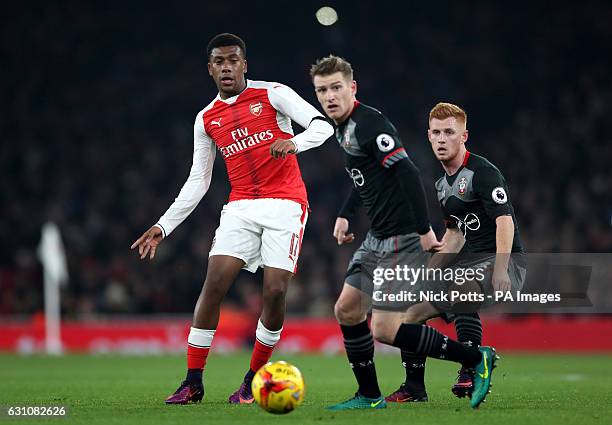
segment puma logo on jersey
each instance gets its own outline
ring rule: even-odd
[[[211,120],[211,125],[214,124],[218,126],[219,127],[221,127],[221,122],[222,118],[217,119],[219,120]]]

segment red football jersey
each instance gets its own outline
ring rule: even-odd
[[[284,159],[274,159],[269,152],[269,145],[277,139],[289,139],[293,137],[289,112],[306,127],[314,117],[320,115],[316,110],[286,86],[276,83],[248,81],[247,88],[237,96],[223,101],[219,96],[205,109],[202,118],[206,135],[212,139],[225,160],[231,188],[230,201],[242,199],[277,198],[292,200],[303,204],[307,204],[307,194],[301,175],[296,156],[290,155]]]
[[[314,118],[324,118],[317,110],[287,86],[277,83],[247,80],[247,89],[233,97],[224,100],[218,96],[196,116],[194,127],[194,143],[193,164],[188,178],[175,201],[157,223],[167,237],[195,208],[209,188],[216,151],[221,152],[226,163],[231,189],[229,201],[244,199],[273,198],[288,199],[304,205],[308,202],[306,191],[295,154],[282,159],[274,159],[269,152],[270,144],[277,139],[293,139],[300,152],[322,144],[333,132],[332,126],[324,121],[315,121],[320,125],[310,125]],[[295,137],[291,125],[292,120],[308,130]]]

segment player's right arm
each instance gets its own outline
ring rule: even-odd
[[[361,197],[355,187],[353,187],[338,214],[333,232],[334,239],[335,237],[339,246],[340,245],[353,242],[356,236],[352,233],[348,233],[349,222],[352,218],[361,204]]]
[[[443,246],[442,249],[434,254],[429,261],[428,267],[437,268],[441,268],[453,262],[456,257],[454,254],[459,253],[465,244],[465,238],[461,231],[458,227],[455,219],[450,216],[443,206],[442,210],[446,227],[445,235],[443,235],[442,242]]]
[[[447,228],[445,233],[442,239],[443,247],[440,251],[436,252],[430,259],[428,263],[428,267],[433,268],[442,268],[454,262],[456,254],[460,252],[465,242],[463,235],[458,228]]]
[[[439,253],[444,254],[455,254],[460,252],[465,242],[465,238],[461,232],[458,228],[447,228],[445,233],[442,239],[444,246]]]
[[[179,194],[169,208],[160,218],[157,223],[150,228],[131,245],[131,249],[138,248],[141,259],[149,255],[150,260],[154,258],[157,247],[162,240],[166,237],[187,218],[189,214],[193,211],[210,187],[213,166],[216,152],[213,140],[206,134],[203,121],[203,110],[196,117],[194,128],[194,148],[192,165],[190,173]]]

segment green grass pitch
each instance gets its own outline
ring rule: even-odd
[[[226,398],[239,384],[250,359],[247,353],[228,356],[211,354],[205,375],[206,395],[203,403],[189,406],[164,406],[163,398],[173,391],[183,377],[185,361],[183,356],[69,356],[54,358],[37,356],[27,357],[0,355],[0,406],[23,405],[68,405],[70,410],[67,419],[19,419],[11,422],[6,416],[0,419],[0,424],[12,422],[21,424],[46,422],[84,424],[285,424],[323,423],[344,424],[416,424],[420,425],[501,424],[521,425],[532,424],[612,424],[612,356],[528,355],[503,355],[493,377],[494,388],[486,403],[478,410],[470,409],[467,399],[455,399],[449,391],[456,374],[457,364],[428,359],[426,376],[430,401],[426,403],[393,405],[384,410],[335,412],[327,411],[323,407],[350,397],[355,390],[354,379],[344,356],[298,355],[275,355],[273,359],[290,361],[302,370],[306,381],[306,396],[304,404],[294,412],[281,416],[268,414],[254,405],[229,405]],[[398,355],[379,355],[376,359],[381,389],[386,393],[396,389],[404,377]]]

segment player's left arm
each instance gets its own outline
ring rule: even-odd
[[[481,199],[487,215],[495,221],[496,225],[496,259],[492,279],[492,285],[494,290],[507,292],[511,289],[511,284],[508,272],[508,266],[513,244],[515,226],[512,215],[512,211],[509,200],[507,185],[503,176],[500,171],[495,168],[489,167],[484,167],[476,171],[473,181],[475,190]]]
[[[305,130],[301,133],[288,140],[277,139],[271,146],[270,149],[271,154],[276,158],[305,151],[319,146],[332,136],[334,131],[333,127],[324,116],[289,87],[278,83],[269,90],[269,99],[273,107],[304,128]]]
[[[496,217],[496,258],[493,275],[492,283],[495,290],[504,291],[509,291],[511,287],[510,279],[508,273],[508,267],[510,255],[512,249],[514,234],[514,223],[511,215],[505,215]]]

